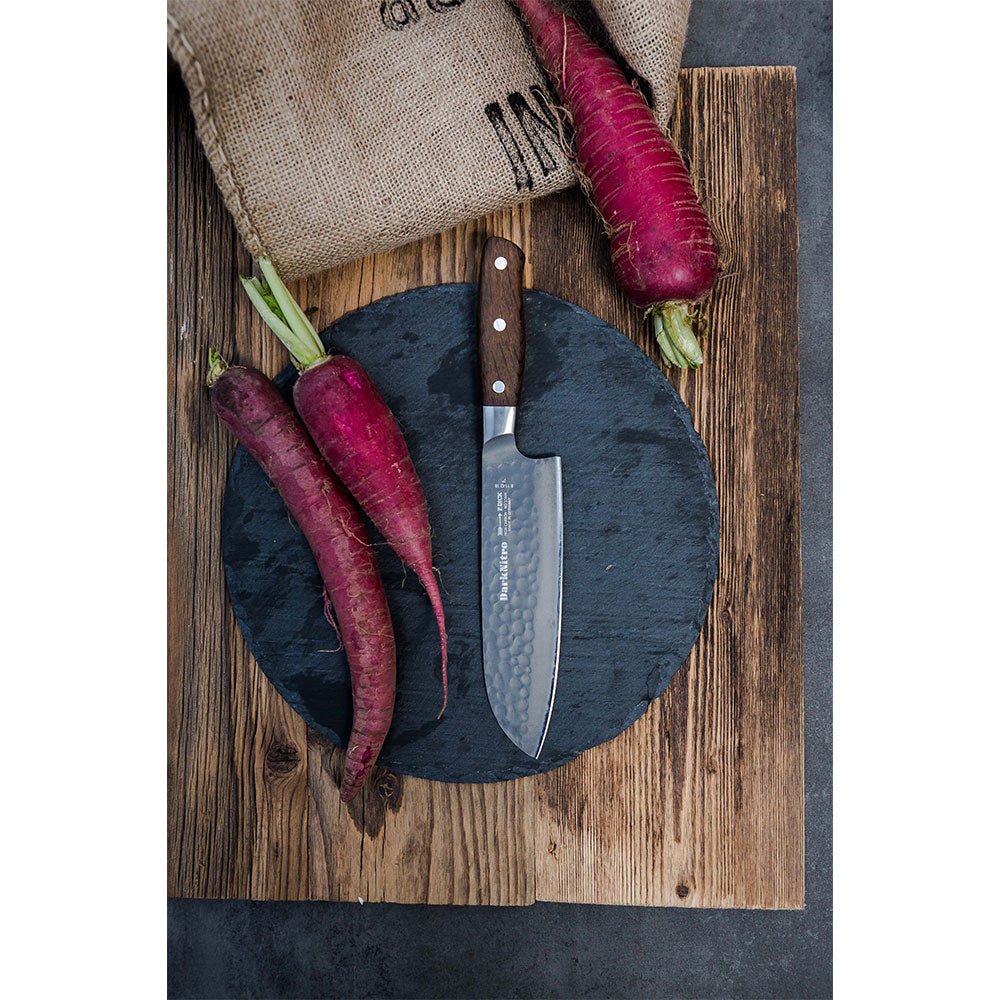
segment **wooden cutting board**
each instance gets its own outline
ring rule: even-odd
[[[724,243],[725,271],[704,312],[708,323],[703,369],[669,376],[688,406],[713,463],[719,491],[721,526],[719,577],[703,634],[667,692],[623,735],[544,775],[491,785],[449,785],[384,774],[350,809],[339,802],[335,780],[341,752],[306,727],[269,684],[246,649],[227,600],[220,551],[221,500],[234,443],[213,416],[201,381],[209,342],[274,374],[286,363],[279,345],[252,314],[233,277],[251,268],[201,152],[178,73],[169,75],[169,706],[169,896],[301,900],[306,899],[517,905],[539,900],[681,906],[795,908],[804,903],[803,729],[799,486],[795,74],[789,67],[682,70],[673,129]],[[307,279],[292,288],[321,327],[371,301],[424,284],[475,280],[480,246],[490,232],[512,238],[527,251],[527,284],[578,303],[623,331],[654,358],[657,352],[638,315],[612,285],[605,238],[578,190],[482,218],[435,237]]]

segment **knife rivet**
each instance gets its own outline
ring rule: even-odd
[[[508,262],[506,258],[502,256],[495,259],[494,265],[497,270],[503,270],[507,268]]]
[[[505,320],[502,318],[496,318],[493,323],[493,327],[496,331],[501,332],[505,330],[507,325]]]
[[[497,380],[492,384],[492,388],[495,393],[503,393],[506,387],[505,384],[502,380]]]

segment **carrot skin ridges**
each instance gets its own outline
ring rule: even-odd
[[[255,370],[237,366],[221,368],[213,365],[211,402],[215,412],[268,475],[309,543],[334,612],[351,673],[353,700],[352,730],[348,742],[341,796],[346,803],[357,794],[380,752],[392,719],[396,676],[395,640],[387,600],[364,523],[356,506],[327,466],[297,415],[266,376]]]
[[[427,592],[440,633],[443,698],[439,719],[447,704],[447,638],[443,607],[433,565],[427,503],[401,431],[394,416],[363,367],[347,357],[328,355],[319,335],[268,259],[260,258],[258,264],[267,284],[255,278],[241,277],[241,283],[258,313],[287,349],[301,374],[293,390],[296,407],[320,452],[406,566],[413,569]]]
[[[531,31],[540,59],[562,98],[572,122],[578,167],[587,179],[591,199],[602,218],[610,238],[613,269],[617,283],[635,305],[645,308],[693,302],[705,296],[713,285],[719,266],[717,247],[708,218],[702,208],[681,156],[660,130],[647,103],[611,57],[587,37],[575,20],[542,0],[515,0]]]
[[[293,389],[295,407],[324,458],[404,564],[415,572],[430,600],[440,634],[443,694],[442,713],[447,702],[447,637],[442,600],[432,563],[432,551],[427,502],[399,425],[365,369],[357,361],[342,355],[331,355],[302,371]]]

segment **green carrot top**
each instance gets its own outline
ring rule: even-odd
[[[265,281],[252,277],[240,276],[240,282],[258,313],[287,349],[296,367],[301,370],[326,357],[326,351],[316,330],[280,278],[270,261],[265,258],[259,258],[258,265]]]

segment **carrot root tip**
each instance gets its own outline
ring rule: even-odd
[[[698,367],[703,363],[703,356],[695,332],[696,315],[687,302],[673,302],[653,306],[649,311],[652,315],[654,334],[664,361],[667,365],[684,369]]]

